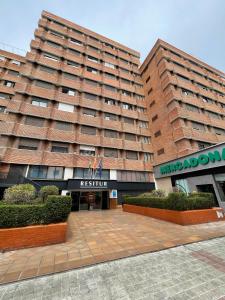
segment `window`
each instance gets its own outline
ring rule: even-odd
[[[127,60],[120,58],[120,61],[126,64],[130,64],[129,63]]]
[[[0,99],[11,99],[11,95],[4,93],[0,93]]]
[[[204,149],[213,145],[213,144],[202,142],[198,142],[198,146],[199,150],[200,150]]]
[[[70,131],[72,130],[72,124],[70,123],[58,121],[56,121],[55,124],[55,128],[59,130]]]
[[[111,99],[107,98],[105,98],[104,102],[109,105],[114,105],[115,107],[116,103],[116,100]]]
[[[192,128],[196,130],[205,131],[205,129],[204,124],[199,123],[195,122],[192,122]]]
[[[52,47],[57,48],[61,48],[61,45],[57,43],[51,41],[47,41],[47,44]]]
[[[113,59],[115,59],[115,56],[112,54],[108,52],[105,52],[104,54],[109,57]]]
[[[148,122],[143,121],[139,121],[139,127],[142,128],[148,128]]]
[[[126,171],[122,171],[118,170],[117,173],[117,180],[125,182],[125,181],[130,182],[149,182],[149,174],[148,172],[144,172]]]
[[[87,59],[92,62],[99,63],[98,59],[94,57],[90,56],[87,56]]]
[[[147,84],[150,79],[150,76],[148,76],[147,80],[146,78],[146,82]]]
[[[106,46],[112,49],[114,49],[114,46],[110,44],[106,43],[104,43],[105,45]]]
[[[217,119],[221,119],[221,116],[219,114],[212,112],[208,111],[208,114],[210,118]]]
[[[44,81],[40,81],[38,79],[35,83],[36,86],[47,89],[53,89],[54,86],[50,83]]]
[[[109,68],[115,69],[116,68],[115,65],[108,62],[104,62],[104,66],[108,67]]]
[[[74,112],[74,105],[63,103],[59,103],[58,106],[58,110],[69,112]]]
[[[132,93],[131,95],[131,92],[124,90],[122,90],[122,95],[126,96],[131,97]]]
[[[90,67],[87,67],[87,71],[93,73],[93,74],[97,74],[98,72],[98,70]]]
[[[129,74],[131,72],[128,70],[120,67],[120,71],[125,72],[123,73]]]
[[[15,82],[5,80],[4,83],[5,86],[10,87],[14,87],[15,86]]]
[[[98,82],[92,80],[86,79],[85,78],[85,83],[90,85],[93,86],[98,86]]]
[[[121,81],[122,83],[130,85],[131,82],[129,80],[122,78],[121,77]]]
[[[155,100],[153,100],[150,104],[149,106],[152,107],[154,104],[155,106]]]
[[[62,93],[66,94],[70,96],[75,96],[76,92],[75,90],[65,87],[62,87]]]
[[[11,63],[16,65],[19,66],[21,65],[21,62],[16,60],[11,60]]]
[[[45,66],[41,66],[39,67],[41,71],[46,72],[50,74],[54,74],[56,71],[56,70]]]
[[[50,59],[48,60],[59,61],[60,59],[60,58],[51,54],[44,53],[44,55],[43,53],[44,58]]]
[[[46,100],[44,100],[40,98],[36,97],[32,97],[32,99],[31,104],[35,106],[43,107],[47,107],[48,105],[48,101]]]
[[[48,179],[62,179],[63,177],[64,170],[63,167],[48,167],[47,176]]]
[[[69,47],[68,52],[76,56],[80,56],[81,53],[80,52],[73,49],[70,49]]]
[[[105,157],[109,157],[118,158],[118,150],[116,149],[109,148],[105,148],[104,151],[104,155]]]
[[[53,144],[52,142],[51,152],[67,153],[69,152],[69,148],[67,144],[59,143],[54,142]]]
[[[81,46],[82,44],[82,42],[76,39],[72,38],[70,38],[70,42],[77,45]]]
[[[118,132],[117,131],[109,130],[105,129],[104,131],[104,135],[105,137],[114,138],[118,138]]]
[[[112,92],[116,92],[116,88],[112,86],[106,85],[104,85],[104,88],[109,91]]]
[[[132,151],[126,151],[126,159],[137,160],[138,160],[138,152]]]
[[[182,89],[182,94],[186,96],[189,96],[194,94],[190,91],[185,89]]]
[[[78,80],[78,76],[68,73],[63,73],[63,77],[70,80],[74,80],[74,81]]]
[[[158,115],[156,113],[156,115],[152,117],[152,122],[153,122],[158,119]]]
[[[80,155],[87,156],[95,156],[95,147],[86,146],[84,145],[80,145]]]
[[[213,100],[207,97],[202,96],[202,101],[205,103],[213,104],[215,102]]]
[[[161,155],[165,153],[164,148],[162,148],[158,150],[157,153],[158,156]]]
[[[161,136],[161,131],[160,130],[156,132],[154,134],[155,137]]]
[[[215,133],[218,135],[225,135],[225,130],[220,128],[214,128]]]
[[[153,160],[152,159],[152,155],[149,153],[144,153],[144,157],[143,158],[145,162]]]
[[[86,115],[93,117],[96,117],[96,110],[89,109],[87,108],[83,108],[83,114]]]
[[[6,108],[5,106],[0,106],[0,113],[4,113],[5,112]]]
[[[20,73],[19,75],[19,72],[12,70],[8,70],[8,73],[9,75],[19,77]]]
[[[71,28],[71,31],[79,35],[83,35],[84,34],[80,31],[73,28],[72,30]]]
[[[44,119],[35,117],[27,116],[25,120],[25,124],[28,125],[40,127],[43,127],[44,123]]]
[[[60,38],[64,39],[64,36],[58,33],[59,32],[51,31],[49,29],[49,33]]]
[[[146,144],[150,144],[150,138],[145,136],[142,136],[141,138],[141,142]]]
[[[187,104],[185,104],[186,109],[190,111],[199,113],[199,108],[193,105]]]
[[[47,176],[47,166],[42,166],[36,165],[38,166],[32,165],[34,166],[30,166],[29,169],[28,177],[30,178],[34,178],[45,179]]]
[[[202,89],[204,90],[208,90],[208,87],[204,85],[198,83],[197,86]]]
[[[75,178],[86,179],[90,178],[89,179],[93,178],[92,170],[91,169],[83,168],[75,168],[74,177]],[[104,170],[102,170],[101,179],[104,180],[108,180],[110,177],[109,170],[102,169]],[[95,179],[100,179],[100,176],[98,171],[95,176]]]
[[[125,117],[123,117],[123,119],[124,123],[125,123],[129,124],[134,125],[134,119]]]
[[[148,95],[150,95],[153,89],[151,87],[148,91]]]
[[[190,81],[189,78],[186,77],[181,75],[177,74],[178,79],[185,80],[183,81],[188,81],[189,82]]]
[[[83,134],[92,135],[96,135],[96,128],[94,127],[86,126],[82,125],[81,128],[81,133]]]
[[[84,97],[87,99],[92,100],[97,100],[98,99],[97,95],[92,94],[88,93],[84,93]]]
[[[106,72],[104,73],[105,77],[115,80],[116,78],[116,76],[112,74]]]
[[[71,61],[67,60],[66,64],[67,62],[67,65],[77,68],[80,66],[78,63]]]
[[[95,47],[88,45],[89,50],[96,51],[94,52],[99,52],[99,49]]]
[[[133,110],[133,106],[131,104],[123,103],[122,104],[122,108],[128,110]]]
[[[125,140],[134,141],[136,141],[136,135],[128,133],[125,133]]]
[[[34,139],[24,138],[20,138],[18,146],[18,149],[36,150],[38,149],[39,141]]]
[[[107,120],[117,121],[118,120],[118,116],[114,114],[108,113],[104,113],[104,119]]]

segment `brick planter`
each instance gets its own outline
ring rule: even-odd
[[[27,227],[8,228],[0,229],[0,250],[11,250],[25,248],[42,246],[52,244],[61,243],[66,241],[67,223],[57,223],[55,224],[43,225],[25,226]]]
[[[125,204],[123,206],[123,211],[131,213],[141,214],[142,215],[170,222],[182,225],[190,225],[204,223],[213,222],[223,220],[225,220],[225,218],[223,215],[223,209],[221,208],[217,208],[197,210],[179,211],[170,210],[138,206]]]

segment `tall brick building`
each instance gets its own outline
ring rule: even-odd
[[[139,60],[139,53],[105,37],[52,14],[44,11],[34,34],[35,38],[31,42],[31,50],[23,57],[0,50],[0,176],[0,199],[6,187],[14,183],[25,182],[32,182],[38,187],[48,184],[56,184],[63,193],[72,193],[74,209],[85,209],[89,198],[93,200],[94,208],[107,208],[115,206],[116,201],[121,202],[123,194],[137,194],[154,189],[153,170],[153,159],[155,165],[168,161],[221,142],[225,141],[225,74],[159,39],[141,66]]]
[[[116,199],[120,202],[123,194],[140,193],[154,188],[152,173],[152,147],[150,143],[150,134],[142,81],[139,72],[139,53],[107,38],[47,12],[43,12],[37,28],[34,33],[35,37],[31,42],[31,51],[27,53],[25,58],[1,51],[0,65],[1,69],[0,99],[1,169],[1,192],[12,183],[32,180],[38,187],[47,184],[56,184],[64,194],[70,190],[74,199],[74,209],[86,208],[86,200],[91,191],[95,199],[94,208],[106,208],[115,205]]]
[[[225,74],[217,70],[203,62],[165,42],[161,40],[158,40],[141,66],[140,71],[143,80],[150,124],[152,135],[152,141],[154,156],[154,164],[159,164],[205,148],[212,145],[225,141]]]

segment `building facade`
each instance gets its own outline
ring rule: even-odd
[[[153,156],[147,111],[142,81],[139,71],[139,53],[118,43],[50,13],[44,11],[39,22],[30,45],[31,49],[24,58],[1,51],[0,65],[1,69],[0,100],[0,123],[1,145],[0,151],[1,193],[11,184],[25,181],[32,182],[38,187],[48,184],[58,185],[62,193],[71,193],[74,200],[74,209],[86,208],[88,197],[94,199],[93,204],[95,208],[110,208],[117,202],[121,203],[123,194],[135,194],[154,189],[152,170]]]
[[[168,161],[225,141],[225,74],[219,71],[190,55],[161,40],[158,40],[141,66],[140,71],[143,81],[151,131],[155,165]]]

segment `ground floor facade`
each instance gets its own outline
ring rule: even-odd
[[[102,170],[101,176],[96,173],[94,177],[92,172],[88,169],[82,168],[69,168],[46,166],[11,164],[7,174],[0,179],[0,199],[3,199],[4,190],[11,185],[21,183],[32,183],[38,191],[42,186],[49,185],[55,185],[59,188],[61,195],[71,195],[73,201],[72,208],[73,211],[84,210],[116,208],[117,204],[122,204],[124,195],[136,195],[153,190],[155,186],[154,182],[149,179],[150,177],[148,172],[112,170]]]
[[[195,191],[204,192],[209,192],[214,194],[215,201],[218,206],[225,208],[225,143],[219,144],[180,158],[157,166],[154,169],[156,184],[156,188],[164,189],[168,192],[172,191],[175,189],[187,193]]]

